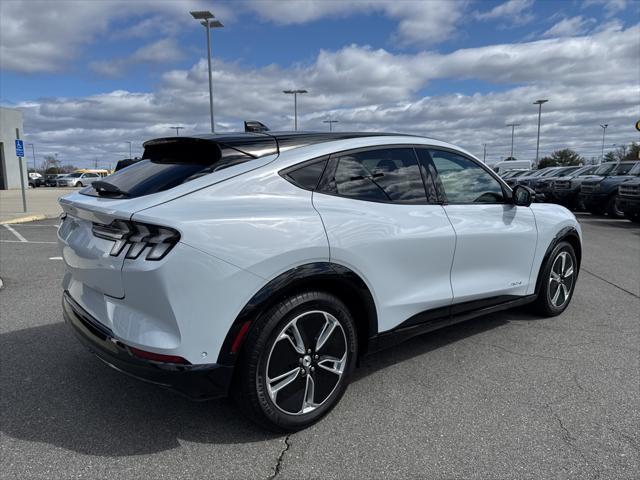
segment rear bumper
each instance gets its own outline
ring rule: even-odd
[[[200,400],[227,396],[233,373],[233,367],[214,364],[199,365],[164,363],[141,359],[133,356],[126,345],[114,338],[113,333],[89,314],[65,291],[62,302],[64,319],[72,328],[77,337],[91,352],[108,365],[117,370],[143,381],[165,387],[183,394],[193,399]]]

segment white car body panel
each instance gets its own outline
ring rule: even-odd
[[[426,310],[449,305],[452,300],[450,277],[455,241],[452,227],[440,205],[409,205],[374,203],[318,193],[314,193],[313,202],[321,216],[327,232],[331,249],[331,261],[348,267],[360,275],[367,283],[373,293],[378,315],[378,327],[380,331],[389,330],[416,314]]]
[[[454,302],[459,303],[484,298],[505,295],[525,295],[529,285],[529,278],[537,241],[535,220],[530,207],[519,207],[514,205],[498,204],[452,205],[443,207],[455,231],[456,244],[455,258],[451,274]]]
[[[270,281],[295,267],[316,262],[333,262],[353,270],[369,288],[375,303],[379,332],[390,330],[418,313],[460,302],[504,295],[528,296],[534,292],[538,272],[548,246],[563,228],[571,227],[581,232],[573,214],[562,207],[542,203],[520,208],[512,205],[412,205],[377,203],[306,191],[290,183],[278,173],[284,168],[339,151],[378,145],[427,145],[450,148],[476,158],[446,142],[411,136],[384,136],[322,142],[260,158],[191,180],[172,189],[135,198],[118,199],[89,196],[75,192],[59,201],[67,217],[58,233],[67,272],[63,286],[77,302],[128,345],[155,352],[181,356],[194,364],[208,364],[216,360],[230,326],[251,298]],[[114,218],[170,227],[180,232],[180,241],[160,262],[109,256],[111,241],[93,236],[92,223],[109,224]]]

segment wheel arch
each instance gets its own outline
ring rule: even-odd
[[[538,294],[541,286],[542,278],[541,274],[547,263],[552,252],[558,243],[565,241],[569,243],[573,248],[576,256],[577,264],[576,281],[580,269],[582,254],[582,245],[579,234],[576,228],[572,226],[568,226],[561,229],[554,237],[550,243],[541,262],[536,281],[535,293]]]
[[[242,345],[258,317],[283,298],[305,290],[318,290],[334,295],[344,303],[350,311],[356,324],[360,356],[367,351],[369,338],[378,333],[377,313],[372,294],[366,284],[358,274],[343,265],[329,262],[315,262],[293,268],[277,276],[261,288],[244,307],[232,324],[228,331],[219,353],[217,363],[223,365],[234,365],[242,352]]]

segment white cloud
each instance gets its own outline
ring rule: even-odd
[[[128,67],[143,64],[158,64],[172,62],[182,58],[182,51],[174,39],[163,39],[158,41],[148,44],[138,49],[128,56],[112,60],[105,60],[90,62],[89,67],[96,73],[107,76],[118,76],[123,74]]]
[[[191,25],[193,20],[187,12],[192,9],[212,8],[211,3],[203,0],[164,0],[160,1],[142,0],[75,1],[69,0],[6,0],[0,2],[0,69],[29,73],[62,71],[99,36],[106,34],[115,20],[140,18],[141,26],[148,29],[152,27],[143,18],[151,15],[169,22],[174,28],[176,24]],[[214,8],[230,18],[233,11],[215,3]],[[156,32],[167,30],[156,25]],[[28,13],[37,11],[37,15]]]
[[[558,22],[542,34],[543,37],[554,37],[577,36],[586,33],[589,25],[594,23],[596,19],[586,19],[580,16],[570,18],[566,18]]]
[[[629,4],[628,0],[586,0],[583,5],[583,7],[587,7],[595,5],[603,6],[607,15],[610,16],[617,14],[617,13],[625,10]]]
[[[638,72],[640,68],[637,39],[640,34],[640,24],[625,30],[610,29],[588,36],[551,39],[519,44],[496,45],[458,50],[448,54],[425,52],[409,55],[396,55],[384,50],[352,45],[336,51],[321,51],[312,63],[287,68],[277,65],[249,68],[237,63],[216,62],[214,66],[214,88],[217,125],[232,130],[242,129],[242,120],[258,119],[275,129],[291,129],[292,101],[280,91],[295,86],[307,88],[310,93],[299,98],[299,122],[304,130],[326,129],[322,122],[328,115],[340,121],[337,127],[343,130],[374,130],[412,132],[449,140],[480,154],[482,143],[489,143],[489,157],[492,161],[508,153],[510,136],[505,123],[516,121],[522,125],[516,131],[516,156],[531,159],[535,153],[535,132],[537,124],[537,109],[532,103],[537,97],[551,100],[543,106],[542,153],[566,146],[575,148],[586,156],[597,156],[600,146],[600,123],[609,123],[608,142],[622,144],[638,138],[632,124],[640,117]],[[208,131],[208,97],[206,61],[202,60],[189,69],[167,71],[156,91],[139,93],[120,91],[80,98],[47,99],[18,105],[24,112],[28,141],[36,143],[39,153],[67,151],[70,160],[80,162],[97,156],[103,161],[115,161],[128,151],[127,141],[134,141],[139,154],[141,142],[149,138],[171,134],[170,125],[184,125],[184,134]],[[458,79],[477,79],[496,84],[497,92],[428,96],[429,83],[437,79],[449,79],[452,91]]]
[[[464,10],[468,4],[468,0],[433,0],[427,1],[405,0],[370,0],[348,1],[294,0],[253,0],[245,3],[246,7],[256,12],[264,19],[279,24],[301,24],[319,20],[328,17],[345,17],[350,15],[374,12],[381,12],[399,22],[397,34],[399,40],[404,43],[428,44],[443,41],[455,35],[457,24],[461,19]]]
[[[506,2],[496,6],[489,11],[476,13],[475,17],[480,20],[495,20],[499,19],[511,22],[517,24],[522,24],[530,22],[534,17],[531,12],[531,8],[533,4],[533,0],[508,0]]]

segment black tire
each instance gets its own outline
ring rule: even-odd
[[[570,243],[562,241],[555,246],[541,270],[540,275],[540,285],[537,299],[534,304],[535,310],[540,314],[549,317],[555,316],[561,314],[569,305],[575,289],[575,285],[579,270],[577,260],[574,249]],[[560,277],[562,277],[560,281],[552,279],[552,267],[556,278],[559,272],[558,267],[560,266],[558,262],[562,262],[561,256],[565,256],[565,260],[570,258],[572,269],[572,275],[563,276],[569,268],[567,267]],[[555,296],[558,291],[558,297]]]
[[[284,299],[258,318],[248,334],[237,365],[232,393],[244,414],[266,429],[279,432],[293,432],[307,427],[318,421],[336,405],[346,390],[356,362],[358,349],[356,328],[350,312],[344,304],[334,296],[320,291],[308,291]],[[301,354],[294,341],[293,322],[300,332],[299,339],[304,346]],[[291,374],[279,382],[290,381],[285,387],[278,388],[280,384],[267,379],[280,377],[287,373]],[[331,326],[331,332],[323,343],[318,341],[327,326]],[[342,361],[331,363],[332,370],[328,369],[330,359],[339,357]],[[310,404],[307,393],[313,387]],[[340,369],[341,374],[334,372]]]
[[[624,218],[624,212],[620,209],[619,200],[619,195],[612,195],[608,201],[606,210],[609,217],[619,219]]]
[[[82,182],[77,182],[76,185],[76,187],[80,187],[82,188],[84,186]]]

